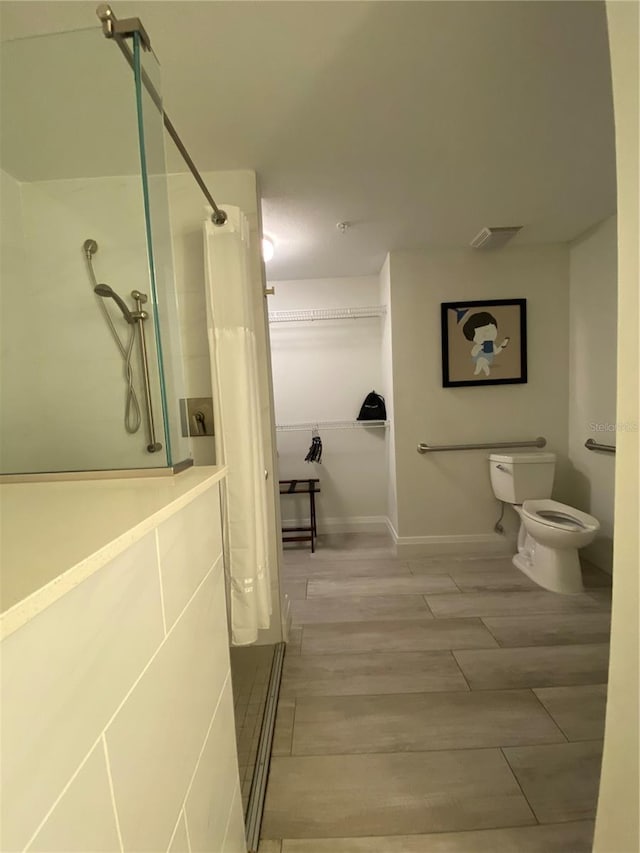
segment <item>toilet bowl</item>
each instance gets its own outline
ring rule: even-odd
[[[567,594],[581,593],[583,588],[578,549],[592,543],[600,526],[597,519],[577,509],[550,499],[552,489],[556,457],[551,453],[534,452],[523,454],[493,454],[489,457],[491,482],[495,496],[504,503],[511,504],[521,520],[516,553],[512,563],[539,585],[551,591]]]
[[[513,559],[513,563],[539,585],[552,591],[567,594],[575,594],[584,591],[578,550],[592,542],[600,526],[597,519],[577,509],[550,499],[537,500],[525,500],[522,505],[514,505],[522,521],[518,541],[518,552]]]

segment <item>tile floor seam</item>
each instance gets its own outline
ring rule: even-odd
[[[477,693],[481,693],[500,690],[530,690],[561,687],[564,688],[576,687],[597,686],[600,682],[589,682],[555,683],[549,683],[528,685],[516,686],[507,686],[501,687],[497,686],[479,687],[471,687],[471,692]],[[439,692],[437,691],[429,691],[432,692]]]
[[[435,614],[432,610],[427,599],[426,594],[421,596],[423,598],[426,609],[433,619],[437,618]],[[415,621],[419,621],[417,620],[412,620]]]
[[[532,824],[501,824],[500,826],[483,829],[449,830],[438,830],[428,833],[417,832],[417,833],[406,832],[391,835],[387,834],[383,835],[372,833],[366,835],[348,836],[331,835],[323,836],[318,840],[327,841],[346,838],[350,840],[354,839],[383,838],[421,838],[434,836],[461,835],[471,835],[480,832],[491,832],[502,829],[533,829],[539,827],[565,827],[573,824],[578,825],[585,823],[592,823],[594,819],[575,819],[542,824],[537,822]],[[283,843],[287,841],[316,841],[316,838],[298,837],[284,837],[280,839],[262,839],[266,841],[279,841]],[[471,851],[465,851],[465,853],[471,853]]]
[[[491,635],[498,645],[499,648],[506,648],[501,643],[498,637],[492,632],[490,627],[487,624],[485,620],[493,617],[479,617],[484,627]]]
[[[533,645],[500,647],[491,649],[484,649],[478,650],[483,652],[490,651],[503,651],[508,652],[512,651],[533,650],[539,651],[543,650],[574,648],[577,646],[609,646],[609,642],[599,642],[595,643],[589,642],[583,643],[571,643],[541,644]],[[459,651],[474,651],[474,649],[460,649]]]
[[[504,749],[509,747],[500,747],[499,749],[506,764],[516,783],[532,814],[537,825],[542,825],[533,807],[526,794],[514,769],[511,765],[506,754],[505,755]]]
[[[510,763],[508,756],[504,750],[509,749],[517,750],[520,749],[544,749],[545,747],[556,748],[560,748],[576,746],[580,744],[588,743],[602,747],[604,743],[604,738],[598,739],[590,739],[589,741],[573,742],[569,742],[565,744],[543,744],[527,746],[511,747],[500,747],[505,759],[511,768],[513,773],[517,778],[517,773]],[[548,822],[540,818],[532,805],[523,790],[526,799],[535,815],[538,824],[545,826],[551,823],[558,823],[565,822],[556,820]],[[597,794],[596,801],[593,806],[593,816],[579,818],[579,820],[595,820],[597,808]],[[602,750],[600,750],[599,773],[600,774],[602,762]],[[544,802],[540,807],[544,812]],[[573,822],[577,822],[575,818]]]
[[[566,746],[567,742],[563,741],[551,742],[547,741],[535,743],[519,743],[456,747],[445,747],[393,750],[370,750],[346,752],[326,752],[292,753],[288,755],[273,756],[277,761],[288,759],[297,760],[327,757],[334,758],[351,758],[361,756],[371,757],[376,756],[396,756],[426,754],[461,753],[484,751],[482,752],[494,752],[506,749],[524,749],[533,748]],[[589,743],[602,743],[602,740],[589,739]],[[585,743],[586,741],[576,742],[570,743]]]
[[[289,757],[293,757],[294,743],[295,737],[296,715],[297,710],[298,698],[296,694],[293,701],[293,712],[291,726],[291,733],[289,747]]]
[[[544,704],[540,698],[535,692],[535,687],[528,688],[537,701],[562,734],[568,743],[572,741],[564,730],[557,721],[556,721],[551,712]],[[583,686],[582,684],[577,686]]]
[[[549,610],[541,611],[537,610],[514,614],[506,613],[502,611],[482,614],[476,613],[453,614],[449,613],[438,615],[434,613],[434,618],[438,619],[465,618],[475,618],[482,619],[499,618],[510,615],[535,616],[556,616],[570,614],[591,614],[601,612],[595,608],[587,608],[575,610]],[[424,598],[431,597],[441,597],[445,595],[456,595],[456,593],[430,593],[424,594]],[[461,595],[470,595],[476,593],[458,593]],[[427,605],[430,605],[427,599]]]
[[[469,691],[470,692],[474,692],[468,680],[457,659],[454,654],[454,650],[449,650],[449,654],[450,654],[465,682]]]
[[[447,576],[452,582],[458,591],[462,593],[463,591],[451,574],[447,574]]]
[[[387,699],[391,697],[406,697],[429,696],[435,694],[439,695],[451,693],[457,696],[461,694],[482,693],[527,693],[532,692],[532,688],[526,687],[517,687],[515,688],[498,688],[483,690],[453,690],[449,689],[439,690],[430,690],[387,692],[372,692],[349,694],[340,693],[336,694],[323,694],[300,696],[296,696],[296,703],[298,698],[314,701],[321,699],[354,699],[360,697]],[[569,685],[572,686],[584,686],[582,685]]]

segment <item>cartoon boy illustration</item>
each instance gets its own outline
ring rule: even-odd
[[[496,319],[487,312],[479,312],[472,315],[465,322],[462,330],[466,339],[474,342],[471,351],[471,358],[475,364],[474,376],[482,372],[489,377],[490,369],[495,357],[508,345],[510,339],[506,336],[498,347],[495,343],[498,332]]]

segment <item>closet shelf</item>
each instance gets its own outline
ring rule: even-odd
[[[320,421],[290,424],[280,424],[276,425],[276,431],[306,431],[316,429],[320,430],[335,429],[350,429],[367,427],[380,428],[385,428],[389,425],[389,421],[355,421]]]
[[[386,306],[372,306],[352,308],[318,309],[287,310],[268,312],[269,323],[328,320],[353,319],[376,317],[383,317],[386,313]]]

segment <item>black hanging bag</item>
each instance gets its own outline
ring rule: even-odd
[[[362,421],[382,421],[386,420],[386,408],[384,398],[373,390],[366,397],[361,407],[357,420]]]

